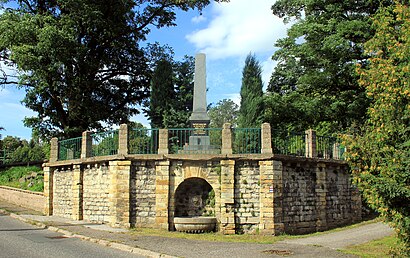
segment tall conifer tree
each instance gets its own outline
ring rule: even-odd
[[[174,85],[173,80],[173,73],[172,64],[167,60],[163,59],[158,61],[155,69],[153,75],[151,82],[150,106],[147,113],[151,121],[151,128],[164,128],[164,117],[166,112],[173,106],[172,102],[174,101],[175,97]]]
[[[242,74],[242,84],[240,93],[241,99],[239,114],[238,125],[240,127],[258,127],[262,121],[263,107],[263,90],[262,92],[263,84],[261,75],[262,71],[261,65],[253,54],[249,54],[246,59],[244,68]]]

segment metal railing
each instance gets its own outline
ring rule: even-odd
[[[58,160],[64,160],[77,159],[81,157],[81,155],[82,137],[75,137],[77,138],[72,138],[64,140],[59,141],[58,144]]]
[[[285,132],[277,130],[272,130],[272,148],[274,154],[278,154],[296,156],[306,156],[306,134],[303,132]]]
[[[222,138],[222,128],[203,128],[199,129],[191,128],[185,128],[181,129],[168,129],[169,141],[169,153],[172,154],[221,154]]]
[[[234,154],[256,154],[261,153],[261,129],[259,128],[235,128],[232,130],[233,140],[233,150],[232,150]]]
[[[12,152],[9,151],[4,148],[3,150],[0,150],[0,164],[4,164],[8,163],[11,158],[11,156]]]
[[[117,130],[112,130],[114,131],[110,131],[99,133],[97,133],[91,134],[92,144],[92,155],[93,157],[97,156],[101,156],[114,155],[118,154],[119,142],[119,131]]]
[[[316,145],[317,157],[327,159],[343,159],[343,155],[345,151],[345,147],[341,145],[340,141],[341,140],[335,137],[325,136],[316,136]]]
[[[316,142],[308,146],[308,135],[304,132],[298,133],[279,130],[271,130],[272,152],[276,154],[305,157],[315,157],[327,159],[343,159],[345,148],[337,137],[321,136],[316,135]],[[222,128],[179,128],[177,129],[168,129],[168,154],[220,154],[222,146]],[[128,146],[128,154],[158,154],[159,144],[159,129],[134,128],[130,128],[128,132],[128,137],[127,142]],[[232,154],[257,154],[261,153],[262,132],[261,128],[232,128]],[[87,140],[91,145],[86,147],[87,151],[86,156],[90,155],[92,157],[114,155],[118,154],[119,147],[119,130],[115,130],[100,133],[88,134],[92,141]],[[82,145],[82,137],[79,137],[70,139],[58,141],[58,160],[62,160],[77,159],[81,157]],[[4,164],[7,160],[5,152],[0,150],[0,161]],[[314,153],[306,153],[312,148]]]
[[[159,145],[159,129],[134,128],[130,128],[128,135],[128,142],[129,154],[157,154]]]

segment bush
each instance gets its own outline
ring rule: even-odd
[[[22,189],[40,192],[44,190],[44,176],[43,172],[40,167],[32,166],[27,167],[13,167],[6,170],[0,171],[0,185],[8,186]]]

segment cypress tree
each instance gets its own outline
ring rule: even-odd
[[[246,59],[244,68],[242,74],[242,82],[240,94],[241,96],[241,103],[239,112],[238,127],[259,127],[262,121],[263,107],[263,93],[262,89],[263,85],[261,76],[262,70],[261,66],[259,62],[253,54],[249,54]]]
[[[158,61],[152,77],[151,83],[150,106],[149,110],[146,111],[151,121],[151,128],[164,128],[164,117],[167,111],[172,107],[172,103],[175,99],[175,95],[173,79],[173,71],[172,64],[168,61],[164,59]]]

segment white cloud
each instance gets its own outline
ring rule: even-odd
[[[261,62],[262,70],[262,75],[261,75],[263,83],[264,83],[264,89],[265,91],[268,85],[273,71],[278,62],[274,61],[273,61],[271,57],[270,57],[264,61]]]
[[[208,19],[203,15],[199,15],[194,17],[190,20],[195,24],[199,24],[198,23],[204,22]]]
[[[213,17],[206,28],[193,32],[186,36],[187,40],[195,45],[198,50],[207,54],[208,58],[215,59],[247,55],[249,52],[258,53],[268,52],[273,53],[275,40],[286,36],[286,28],[281,19],[273,15],[271,9],[274,1],[270,0],[264,0],[252,1],[252,3],[248,0],[232,0],[228,3],[212,3],[211,12]]]
[[[226,94],[227,98],[230,99],[239,106],[240,106],[241,98],[240,93],[235,93],[231,94]]]

